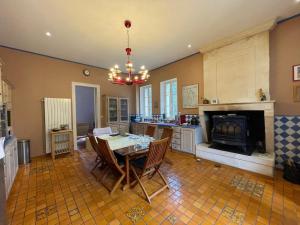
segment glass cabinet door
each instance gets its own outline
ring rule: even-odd
[[[119,98],[120,110],[120,122],[128,122],[129,120],[129,103],[128,98]]]
[[[118,98],[116,97],[108,97],[107,101],[108,107],[108,122],[118,122]]]

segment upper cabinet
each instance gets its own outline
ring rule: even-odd
[[[108,110],[107,115],[108,115],[107,122],[111,123],[112,122],[118,122],[118,98],[116,97],[107,97],[107,112]]]
[[[119,98],[119,116],[120,122],[129,122],[129,103],[128,98]]]
[[[7,82],[3,80],[2,67],[3,65],[0,58],[0,105],[5,104],[6,104],[8,109],[11,109],[12,107],[12,89],[11,85]]]
[[[0,85],[0,105],[2,105],[2,85]],[[0,82],[2,79],[2,67],[1,58],[0,61]]]
[[[11,109],[12,105],[12,90],[11,86],[7,83],[8,82],[2,81],[2,103],[7,105],[7,108],[10,109]]]
[[[105,122],[106,124],[113,123],[128,123],[129,121],[129,99],[124,97],[118,97],[108,96],[104,96],[105,102],[105,107],[106,105],[104,112]]]

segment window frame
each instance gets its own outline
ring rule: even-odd
[[[160,112],[161,114],[165,114],[167,120],[174,120],[176,115],[178,114],[178,83],[177,78],[171,78],[173,79],[165,80],[160,82]],[[173,104],[174,100],[173,85],[174,82],[176,82],[176,111],[174,111]],[[170,108],[172,108],[172,111],[170,116],[168,116],[165,109],[167,104],[165,103],[168,102],[169,102]],[[170,92],[169,94],[170,98],[168,101],[167,98],[166,88],[167,84],[170,84]]]
[[[143,118],[150,119],[152,118],[152,85],[150,84],[148,85],[140,86],[139,91],[139,98],[140,114],[144,115],[143,116]],[[146,116],[145,111],[145,98],[144,93],[145,95],[145,89],[148,89],[148,93],[150,89],[150,94],[148,98],[148,100],[149,116]]]

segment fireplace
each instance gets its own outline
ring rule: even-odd
[[[242,153],[249,154],[251,153],[249,144],[251,144],[248,126],[248,120],[246,116],[242,116],[234,114],[230,114],[228,115],[215,115],[212,117],[213,121],[213,127],[211,132],[212,146],[214,148],[226,148],[226,146],[233,146]]]
[[[251,155],[255,151],[262,153],[266,152],[265,151],[265,136],[264,115],[264,111],[259,111],[254,110],[244,111],[210,111],[205,113],[208,119],[207,130],[208,137],[208,141],[211,145],[211,147],[216,149],[238,153],[247,155]]]
[[[274,154],[274,101],[264,101],[265,102],[230,103],[208,104],[203,104],[199,105],[199,116],[202,129],[202,142],[196,146],[196,156],[200,158],[206,159],[220,163],[270,176],[273,176],[275,159]],[[227,142],[230,134],[235,134],[235,139],[231,138],[231,142],[221,143],[222,139],[222,132],[215,134],[214,123],[214,118],[219,119],[223,122],[232,122],[232,118],[236,119],[241,118],[234,126],[230,127],[228,131],[224,131],[223,133],[227,135],[226,140]],[[245,132],[241,135],[237,126],[246,127],[247,132],[245,138]],[[247,144],[247,153],[243,152],[242,146],[245,146],[245,141]],[[223,125],[219,128],[227,129]],[[219,121],[215,121],[217,126]],[[248,151],[252,152],[251,156]],[[216,141],[212,140],[216,137]],[[218,147],[212,146],[214,144]]]

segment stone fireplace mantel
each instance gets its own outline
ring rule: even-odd
[[[274,105],[275,101],[265,101],[261,102],[255,102],[233,103],[207,104],[199,104],[199,117],[203,132],[203,144],[198,145],[196,149],[196,153],[197,157],[203,158],[222,163],[232,166],[264,174],[269,176],[273,176],[274,160]],[[244,156],[242,155],[209,148],[207,144],[208,138],[207,130],[209,119],[206,112],[215,111],[252,111],[264,111],[265,135],[266,150],[267,154],[254,154],[250,156]]]
[[[204,142],[207,142],[207,129],[206,125],[207,123],[207,119],[205,116],[205,112],[210,111],[232,111],[255,110],[259,110],[264,111],[265,130],[266,144],[266,150],[269,154],[274,152],[274,105],[275,101],[264,101],[262,102],[232,103],[210,104],[200,104],[199,107],[199,115],[200,121],[203,131],[203,138]]]

